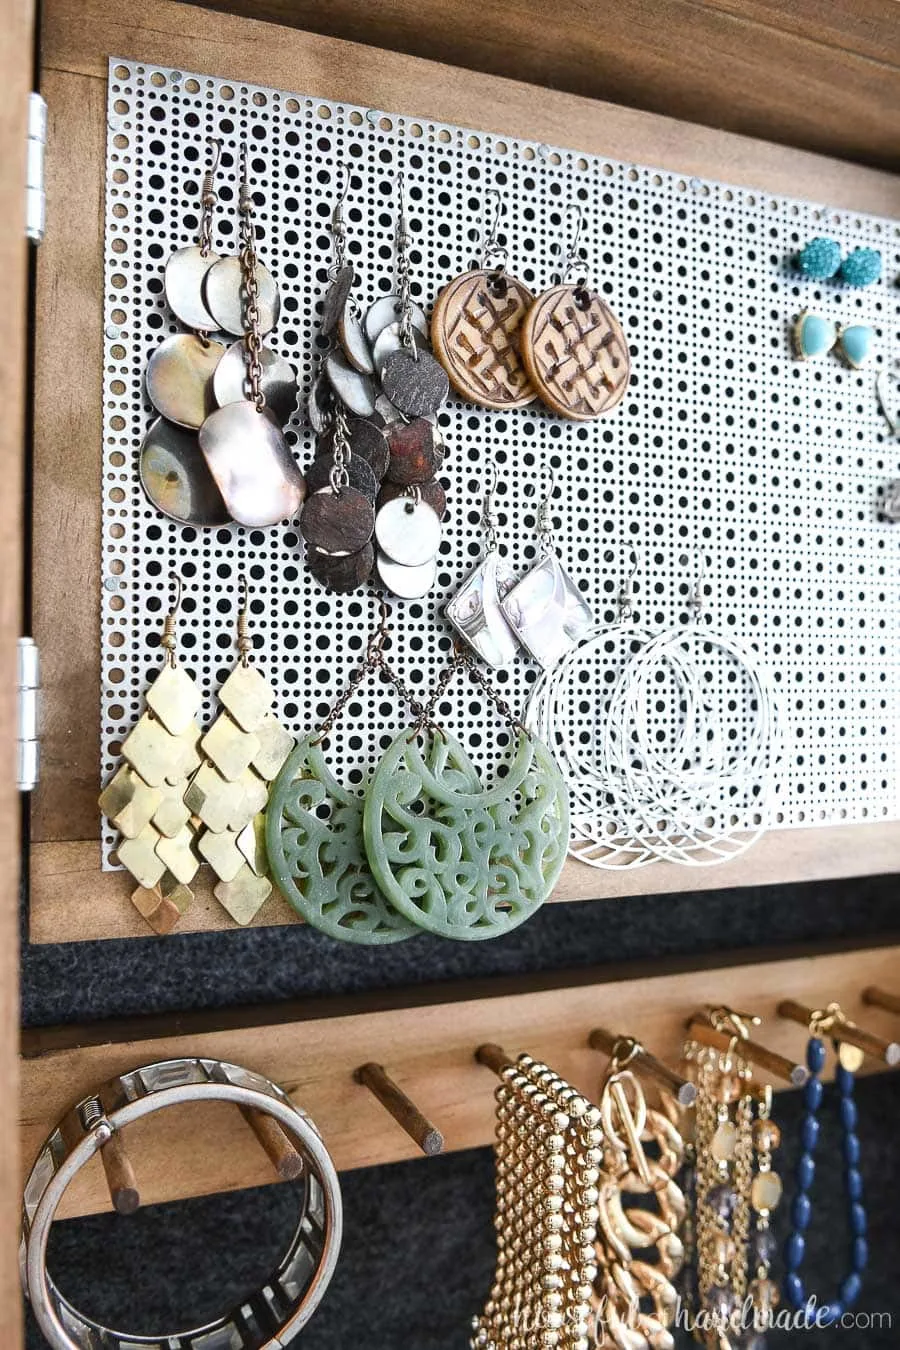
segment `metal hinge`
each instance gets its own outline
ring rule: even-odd
[[[17,767],[17,788],[23,792],[31,791],[38,785],[40,765],[40,746],[38,726],[39,709],[40,669],[39,649],[32,638],[19,638],[18,643],[17,679],[18,689]]]
[[[45,151],[47,136],[47,103],[39,93],[31,92],[29,98],[26,185],[26,234],[29,239],[38,243],[44,239],[46,219],[45,164]]]

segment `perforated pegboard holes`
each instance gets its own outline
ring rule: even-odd
[[[835,358],[798,365],[789,354],[789,325],[805,304],[836,319],[869,321],[878,331],[879,365],[896,339],[899,295],[885,283],[859,292],[803,281],[786,261],[810,235],[827,231],[848,249],[867,243],[882,250],[888,278],[899,270],[896,224],[820,210],[806,204],[509,138],[113,58],[110,64],[107,153],[104,401],[101,775],[108,778],[158,660],[158,635],[173,566],[186,583],[179,652],[203,690],[208,724],[214,691],[231,667],[238,576],[248,574],[256,658],[278,691],[278,716],[297,734],[320,720],[362,653],[375,608],[365,597],[329,597],[305,571],[297,528],[190,530],[163,518],[145,500],[137,476],[138,448],[152,415],[141,380],[150,352],[176,325],[164,304],[161,275],[170,251],[195,239],[207,135],[224,139],[213,247],[235,250],[237,146],[249,140],[259,252],[282,286],[283,311],[270,345],[291,360],[307,388],[332,242],[327,232],[340,163],[354,165],[345,223],[363,305],[393,289],[397,177],[402,166],[409,186],[414,297],[428,306],[448,279],[472,265],[493,186],[503,191],[510,270],[536,292],[550,282],[570,233],[569,202],[580,202],[591,274],[626,328],[633,356],[632,386],[617,412],[590,425],[563,422],[537,405],[502,416],[450,401],[440,415],[449,450],[442,471],[450,502],[437,586],[428,602],[397,606],[391,659],[414,691],[429,687],[444,664],[448,639],[441,606],[478,556],[480,501],[487,463],[497,464],[499,527],[513,565],[524,571],[535,555],[534,503],[553,466],[560,554],[597,613],[611,619],[631,540],[645,560],[635,591],[641,620],[661,627],[681,612],[686,594],[684,552],[702,546],[713,560],[711,608],[717,624],[755,643],[776,672],[787,718],[785,767],[777,823],[799,826],[900,816],[897,764],[900,688],[900,535],[876,518],[878,492],[900,467],[872,392],[875,365],[853,373]],[[378,680],[361,688],[332,737],[331,762],[345,782],[356,784],[408,715]],[[503,737],[499,723],[470,684],[456,680],[440,709],[482,768],[491,768]],[[521,658],[499,681],[512,704],[522,707],[537,671]],[[312,437],[298,412],[287,432],[302,464],[311,456]],[[103,843],[107,861],[115,839],[107,827]]]

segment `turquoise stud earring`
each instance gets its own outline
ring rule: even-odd
[[[882,273],[882,257],[879,251],[869,248],[856,248],[843,261],[840,268],[840,278],[849,285],[856,287],[866,287],[878,281]]]
[[[857,323],[838,327],[838,349],[848,365],[854,369],[859,369],[868,359],[871,354],[875,336],[873,328],[868,325]]]
[[[841,256],[840,247],[836,241],[828,237],[816,237],[808,242],[796,258],[796,266],[808,277],[815,280],[825,280],[834,277],[841,267]]]
[[[804,310],[795,322],[793,330],[793,339],[796,356],[800,360],[814,359],[829,353],[837,342],[838,335],[836,325],[831,321]]]

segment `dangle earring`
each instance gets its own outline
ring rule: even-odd
[[[194,331],[170,336],[155,350],[148,363],[146,378],[147,393],[156,410],[169,421],[188,429],[197,430],[215,405],[212,382],[215,370],[226,348],[208,335],[220,327],[204,302],[203,286],[210,269],[222,260],[211,249],[212,212],[218,200],[213,181],[221,156],[221,141],[210,137],[207,143],[214,149],[214,159],[204,176],[201,195],[202,211],[199,243],[175,250],[166,264],[164,282],[166,301],[179,320]]]
[[[344,206],[351,184],[351,166],[344,166],[344,183],[332,211],[330,228],[333,244],[333,258],[328,273],[330,283],[322,307],[321,336],[327,343],[322,369],[314,381],[308,405],[310,421],[317,434],[315,459],[306,472],[309,495],[300,526],[306,545],[306,562],[318,583],[338,593],[350,593],[370,580],[374,567],[375,498],[387,470],[389,457],[388,441],[375,416],[375,386],[370,373],[373,367],[352,289],[356,280],[353,265],[347,262]]]
[[[247,151],[242,145],[239,207],[241,247],[239,258],[222,259],[211,268],[205,282],[205,299],[220,326],[230,332],[244,333],[243,353],[250,398],[228,403],[208,415],[199,430],[199,445],[231,516],[239,524],[249,528],[269,527],[299,514],[307,487],[277,421],[268,410],[263,382],[262,337],[274,326],[278,310],[277,290],[269,272],[257,261]]]
[[[544,403],[553,411],[572,420],[591,420],[613,410],[624,396],[630,373],[630,353],[621,325],[598,292],[588,286],[585,274],[574,285],[570,280],[572,273],[583,268],[583,253],[578,249],[583,223],[583,208],[575,203],[578,220],[574,238],[556,282],[536,299],[525,317],[520,330],[521,355],[531,381]]]
[[[551,470],[549,489],[538,510],[536,524],[540,558],[500,603],[504,616],[521,643],[543,668],[551,668],[584,637],[594,624],[594,615],[577,586],[559,560],[554,537],[554,523],[551,507],[556,478]]]
[[[219,258],[205,274],[202,285],[205,306],[212,315],[217,328],[234,336],[243,337],[247,335],[246,313],[249,306],[254,304],[258,312],[253,323],[259,340],[273,329],[279,317],[281,301],[277,283],[269,270],[256,256],[247,146],[242,143],[240,153],[241,180],[239,190],[240,234],[240,255]]]
[[[181,602],[181,580],[174,575],[175,601],[166,617],[160,645],[165,653],[164,665],[145,695],[147,708],[121,745],[124,763],[98,798],[101,811],[124,837],[117,847],[118,859],[140,884],[131,897],[136,909],[160,935],[171,932],[194,898],[188,886],[200,864],[194,850],[195,827],[183,798],[190,778],[202,761],[197,749],[201,733],[196,718],[202,699],[196,683],[176,661],[175,618]],[[169,875],[177,884],[169,885]]]
[[[184,794],[185,804],[203,825],[197,840],[197,849],[219,878],[213,893],[235,922],[249,924],[270,893],[263,839],[268,788],[294,746],[294,739],[271,712],[275,694],[270,684],[250,662],[252,643],[247,627],[248,585],[242,576],[237,626],[238,663],[217,693],[223,709],[199,743],[205,759]]]
[[[302,737],[285,763],[271,791],[266,819],[266,846],[272,874],[278,889],[305,921],[337,940],[363,945],[387,945],[415,935],[420,929],[386,900],[373,877],[366,854],[363,835],[364,796],[338,784],[325,760],[326,739],[359,688],[369,676],[381,672],[418,716],[420,709],[384,659],[384,648],[389,634],[387,605],[380,600],[381,616],[377,629],[371,634],[364,659],[318,729]]]
[[[503,558],[497,533],[498,521],[493,508],[493,501],[497,486],[497,469],[492,466],[490,483],[484,494],[483,508],[480,522],[484,532],[484,556],[444,608],[445,616],[460,635],[487,664],[495,668],[507,667],[514,659],[519,644],[501,609],[501,602],[517,582],[517,574]]]
[[[687,865],[714,865],[748,849],[768,827],[777,779],[779,731],[773,679],[755,651],[730,633],[717,631],[704,614],[706,555],[701,553],[701,565],[688,597],[689,619],[654,636],[637,651],[621,673],[611,699],[603,757],[604,775],[619,784],[618,795],[629,807],[637,837],[663,859]],[[658,716],[661,702],[675,715],[664,721]]]
[[[159,511],[178,522],[196,526],[215,526],[229,523],[230,518],[218,488],[198,449],[196,432],[215,404],[214,377],[227,348],[209,336],[218,326],[203,301],[203,281],[210,267],[220,260],[211,245],[213,209],[218,200],[215,188],[215,174],[221,154],[221,140],[207,138],[215,156],[204,175],[201,194],[202,210],[199,243],[175,250],[166,264],[164,283],[166,301],[177,318],[194,332],[175,334],[165,339],[149,358],[145,378],[147,396],[160,416],[151,423],[142,442],[139,467],[141,483],[148,498]]]
[[[384,397],[378,404],[388,418],[389,461],[385,486],[379,494],[375,524],[378,576],[385,587],[399,598],[418,599],[427,595],[434,585],[442,533],[441,522],[446,506],[445,495],[435,476],[443,458],[443,442],[435,426],[436,414],[450,391],[447,375],[430,352],[424,315],[411,299],[409,267],[410,238],[407,218],[405,176],[401,173],[396,237],[399,296],[380,299],[368,310],[365,323]]]
[[[487,195],[496,198],[494,218],[483,240],[479,266],[453,279],[436,299],[431,324],[431,334],[435,353],[457,392],[466,400],[489,410],[503,410],[526,406],[537,398],[518,349],[521,323],[536,298],[524,284],[506,272],[508,250],[499,240],[498,231],[504,205],[499,189],[488,189]]]
[[[547,743],[569,788],[572,830],[569,853],[583,863],[603,869],[645,866],[658,858],[636,826],[621,773],[614,771],[607,763],[606,744],[617,682],[633,657],[654,634],[645,624],[634,621],[634,582],[640,565],[636,549],[631,550],[631,568],[620,584],[614,621],[608,626],[596,627],[554,667],[541,673],[533,688],[525,718],[526,724]],[[679,687],[679,704],[687,694]]]
[[[366,792],[363,824],[366,853],[377,884],[392,905],[418,926],[439,936],[468,941],[499,937],[520,925],[549,897],[562,869],[570,827],[566,787],[546,747],[523,727],[468,654],[459,646],[414,725],[401,732],[387,749]],[[515,737],[515,753],[506,773],[492,788],[485,787],[462,745],[434,720],[432,712],[458,670],[465,670],[486,698],[493,703]]]
[[[862,1289],[862,1278],[868,1262],[867,1217],[864,1203],[862,1174],[859,1169],[860,1143],[857,1132],[858,1110],[854,1099],[855,1075],[863,1062],[863,1052],[840,1039],[841,1026],[849,1023],[839,1004],[833,1003],[814,1013],[810,1021],[807,1060],[810,1076],[803,1090],[805,1111],[801,1124],[801,1152],[796,1173],[798,1188],[791,1207],[792,1230],[784,1247],[785,1268],[784,1294],[793,1308],[806,1312],[818,1327],[831,1325],[856,1304]],[[843,1133],[844,1182],[848,1211],[851,1260],[850,1270],[841,1283],[837,1298],[818,1307],[814,1296],[808,1296],[800,1271],[805,1256],[807,1233],[812,1217],[812,1206],[809,1194],[816,1170],[815,1154],[820,1131],[818,1115],[823,1099],[822,1073],[826,1060],[825,1036],[831,1037],[839,1059],[835,1074],[840,1100],[840,1111]]]
[[[447,375],[431,353],[427,338],[428,327],[422,310],[412,302],[410,283],[410,239],[407,216],[405,175],[401,172],[399,180],[399,204],[396,240],[399,290],[397,297],[385,297],[370,308],[366,316],[366,332],[372,347],[374,361],[385,396],[403,416],[412,419],[433,418],[448,396],[449,384]]]

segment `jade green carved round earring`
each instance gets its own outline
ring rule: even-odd
[[[366,792],[364,815],[365,847],[372,873],[390,903],[416,925],[438,936],[467,941],[500,937],[528,919],[550,895],[563,866],[569,834],[569,809],[567,788],[547,748],[520,724],[465,651],[458,649],[417,723],[395,739],[383,757]],[[507,772],[492,788],[485,787],[462,745],[432,720],[432,710],[455,672],[465,668],[501,713],[516,736],[516,750]]]
[[[272,875],[281,893],[308,923],[338,940],[363,945],[385,945],[410,937],[420,930],[411,920],[393,908],[382,893],[370,869],[363,840],[363,796],[338,784],[325,762],[322,745],[357,688],[371,674],[381,669],[417,714],[421,711],[384,661],[383,650],[387,634],[387,608],[382,601],[381,624],[370,639],[365,658],[322,726],[301,739],[284,765],[270,793],[266,819],[266,846]]]

